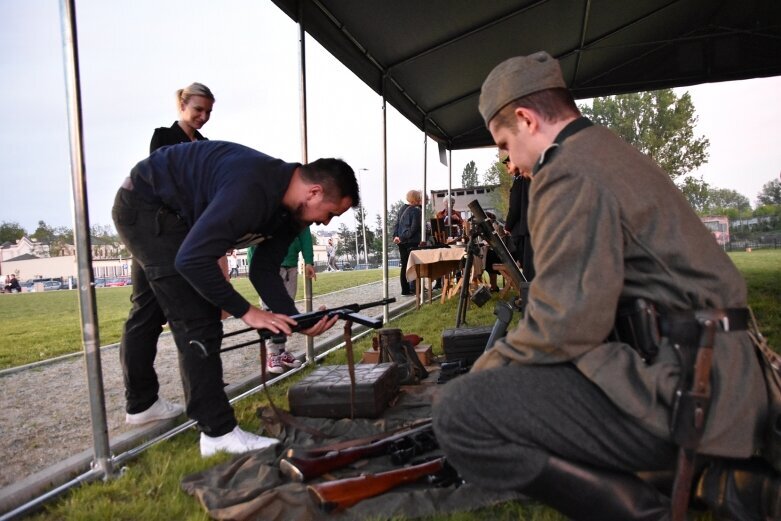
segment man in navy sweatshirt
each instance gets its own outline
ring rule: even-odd
[[[120,349],[126,392],[126,422],[135,424],[175,417],[183,412],[181,407],[158,397],[159,383],[153,366],[162,325],[168,321],[177,346],[188,417],[196,420],[201,431],[200,449],[204,457],[221,450],[236,454],[273,445],[277,440],[253,435],[240,429],[223,387],[222,366],[219,353],[222,335],[221,310],[225,310],[251,327],[289,335],[295,321],[288,316],[298,312],[277,273],[290,243],[303,228],[312,224],[327,224],[332,218],[359,204],[359,190],[353,169],[340,159],[321,159],[305,165],[288,163],[235,143],[216,141],[202,141],[161,148],[136,165],[117,193],[112,213],[119,236],[132,254],[133,305],[125,326]],[[225,278],[217,262],[226,251],[258,244],[258,259],[252,264],[258,275],[253,281],[261,298],[272,311],[264,311],[244,299]],[[322,321],[303,332],[315,337],[333,326],[336,318]],[[196,341],[205,347],[209,356],[199,355],[191,344]]]

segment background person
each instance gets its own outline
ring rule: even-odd
[[[531,184],[531,175],[527,172],[523,172],[507,156],[502,162],[505,166],[509,174],[513,176],[513,180],[510,192],[508,210],[505,228],[511,239],[513,247],[512,252],[514,259],[519,262],[524,275],[527,281],[531,281],[535,274],[533,258],[533,249],[530,236],[528,222],[529,193]]]
[[[669,471],[676,468],[677,447],[671,437],[671,415],[682,370],[691,368],[680,363],[675,346],[697,348],[700,330],[693,314],[729,310],[730,322],[718,321],[713,341],[712,394],[698,452],[719,462],[707,468],[697,488],[697,498],[728,519],[780,518],[781,479],[764,463],[746,460],[763,449],[767,418],[767,389],[748,327],[745,281],[667,174],[650,159],[610,131],[582,117],[563,79],[558,62],[545,52],[505,60],[490,72],[482,87],[479,110],[501,153],[508,153],[514,164],[533,173],[528,220],[538,263],[521,322],[480,357],[470,373],[448,382],[434,408],[434,429],[443,452],[465,480],[480,487],[519,491],[577,519],[668,519],[669,499],[635,475],[640,471]],[[643,358],[636,345],[608,340],[620,302],[641,299],[655,303],[662,331],[649,328],[647,338],[659,351]],[[751,465],[758,471],[749,475],[742,471]]]
[[[18,293],[22,291],[18,280],[17,279],[15,274],[11,274],[7,277],[5,287],[5,291],[11,293]]]
[[[444,207],[436,213],[436,219],[442,219],[447,230],[447,238],[456,237],[463,233],[463,220],[459,212],[458,212],[452,207],[455,203],[455,198],[451,196],[449,206],[447,197],[444,202]],[[454,231],[454,227],[456,227],[458,231]]]
[[[159,307],[170,325],[177,347],[188,416],[199,424],[201,455],[208,456],[219,450],[237,453],[269,446],[277,441],[241,431],[223,388],[220,350],[222,335],[221,309],[227,311],[251,327],[289,335],[297,310],[278,276],[280,264],[293,238],[305,227],[313,223],[325,224],[359,202],[358,187],[352,167],[338,159],[321,159],[306,165],[288,163],[235,143],[211,141],[164,147],[136,165],[117,193],[112,213],[118,234],[151,287],[152,304]],[[133,284],[133,305],[124,329],[120,347],[125,384],[127,422],[140,423],[175,416],[182,409],[158,397],[159,384],[153,365],[160,325],[135,321],[137,284]],[[246,301],[225,277],[216,261],[228,250],[252,245],[261,244],[252,262],[253,284],[261,297],[274,312],[262,310]],[[315,336],[333,326],[336,317],[319,322],[302,333]]]
[[[338,271],[336,264],[335,249],[332,238],[329,238],[326,246],[327,260],[327,271]]]
[[[393,234],[393,241],[398,247],[400,255],[400,286],[402,295],[413,295],[414,289],[410,285],[406,277],[406,272],[410,251],[418,245],[420,241],[418,240],[421,228],[422,210],[421,212],[422,195],[420,191],[415,190],[411,190],[406,193],[407,204],[404,204],[399,210],[392,234]]]
[[[229,269],[228,278],[239,277],[239,271],[238,269],[239,263],[236,252],[234,249],[227,258],[228,266]]]

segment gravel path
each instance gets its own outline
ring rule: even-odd
[[[85,366],[82,356],[75,356],[0,376],[0,455],[4,463],[0,467],[0,487],[4,487],[92,447],[92,435]],[[117,344],[101,349],[101,358],[107,418],[110,439],[132,429],[124,423],[124,391]],[[160,395],[179,404],[184,402],[178,368],[176,349],[171,334],[163,334],[160,339],[156,365],[161,388]],[[258,374],[258,349],[251,347],[223,353],[224,377],[226,383],[232,384]],[[371,302],[382,299],[382,282],[344,289],[346,290],[314,298],[313,309],[323,305],[330,307],[346,304]],[[305,353],[305,338],[301,335],[294,335],[287,348],[297,355]],[[317,338],[317,342],[342,335],[342,326],[338,324],[325,334]],[[224,332],[246,327],[240,320],[231,318],[224,322]],[[398,295],[398,284],[390,280],[390,296],[398,298],[395,306],[404,299],[411,299]],[[382,306],[361,312],[370,316],[382,315]],[[248,340],[245,334],[225,340],[237,342]],[[303,303],[299,303],[299,309],[303,309]]]

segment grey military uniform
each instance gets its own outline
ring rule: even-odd
[[[476,362],[472,374],[446,391],[436,414],[437,436],[475,457],[482,450],[474,438],[485,436],[555,453],[560,449],[568,459],[629,470],[668,466],[675,448],[668,443],[671,406],[679,372],[677,360],[668,342],[664,340],[657,360],[649,366],[629,345],[605,341],[611,331],[620,297],[645,297],[665,310],[746,307],[745,281],[666,174],[654,162],[609,131],[580,118],[561,132],[573,134],[544,153],[531,184],[529,218],[537,275],[531,285],[526,312],[519,324]],[[747,331],[717,332],[714,349],[713,398],[701,448],[704,454],[746,458],[756,451],[767,408],[763,377]],[[530,377],[535,369],[577,384],[570,399],[576,401],[587,395],[601,401],[605,395],[619,412],[596,407],[581,419],[565,391],[558,401],[550,398],[539,418],[511,418],[529,413],[523,395],[517,412],[501,403],[501,390],[487,390],[486,385],[514,384],[509,375]],[[592,453],[610,452],[613,441],[627,450],[655,445],[665,461],[622,459],[619,449],[608,458],[580,457],[575,440],[556,441],[552,435],[574,438],[575,432],[557,432],[557,427],[576,429],[584,422],[599,422],[604,414],[605,433],[618,439],[595,440]],[[485,393],[481,411],[472,418],[489,424],[483,431],[471,430],[465,408],[479,403],[481,393]],[[471,433],[460,440],[445,432],[467,428]],[[519,372],[503,371],[509,365],[530,368]],[[577,382],[578,374],[598,387]],[[526,432],[512,439],[519,425]],[[545,434],[533,440],[535,429]],[[522,486],[527,476],[511,484]],[[536,388],[527,399],[536,400]]]

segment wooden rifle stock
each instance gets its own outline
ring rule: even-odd
[[[349,447],[331,451],[315,457],[296,456],[296,450],[289,449],[285,457],[279,463],[280,470],[291,479],[298,482],[304,482],[324,474],[330,471],[341,468],[361,459],[387,454],[390,450],[407,440],[416,442],[418,438],[429,437],[431,441],[427,446],[425,440],[419,443],[428,450],[433,450],[435,446],[431,421],[429,420],[424,424],[414,428],[394,432],[389,435],[366,444]]]
[[[445,467],[445,457],[440,457],[427,462],[402,468],[374,474],[367,474],[356,477],[315,484],[307,487],[310,496],[320,508],[326,511],[331,511],[347,508],[365,499],[373,497],[404,484],[415,482],[424,477],[439,474]]]

